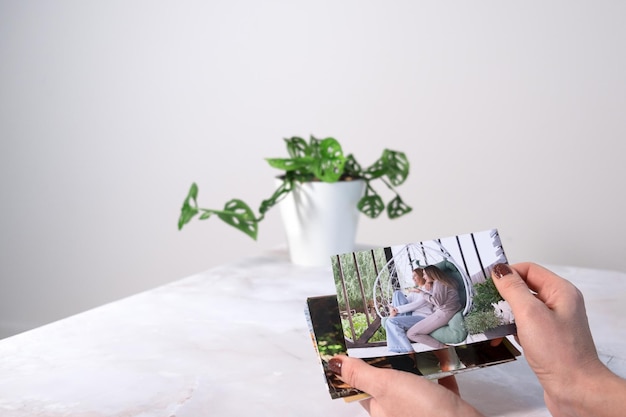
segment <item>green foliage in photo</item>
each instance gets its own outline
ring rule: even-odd
[[[366,317],[364,313],[357,313],[352,316],[352,324],[354,325],[355,335],[354,339],[356,340],[367,330],[368,326]],[[369,340],[369,342],[375,342],[386,341],[386,333],[382,325],[376,332]],[[344,330],[344,336],[349,339],[353,339],[353,336],[350,329],[350,324],[348,319],[342,319],[342,326]]]
[[[484,312],[493,310],[492,303],[497,303],[503,300],[503,299],[497,290],[491,278],[487,278],[487,280],[481,283],[474,285],[474,296],[472,300],[472,310]]]
[[[345,346],[339,343],[333,341],[335,334],[321,336],[318,342],[317,347],[321,357],[325,358],[329,358],[334,356],[340,353],[345,353]]]
[[[500,319],[496,315],[493,305],[503,300],[491,278],[487,278],[484,282],[474,285],[474,295],[472,301],[472,308],[469,314],[465,317],[464,321],[466,328],[470,334],[477,334],[496,327],[502,324]]]
[[[344,254],[332,257],[332,263],[333,275],[335,279],[337,298],[340,310],[346,312],[349,310],[363,313],[369,308],[374,315],[373,287],[377,276],[382,271],[382,280],[388,279],[389,274],[385,266],[387,262],[383,248],[378,248],[371,251],[364,251]]]
[[[496,327],[500,325],[500,319],[496,316],[494,310],[490,311],[476,311],[471,313],[466,316],[464,321],[467,331],[471,334],[477,334],[485,332],[485,331]]]

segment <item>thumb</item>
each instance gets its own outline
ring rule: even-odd
[[[360,359],[342,355],[338,355],[330,359],[328,365],[330,370],[345,382],[352,387],[360,390],[374,397],[382,394],[384,389],[387,384],[385,382],[388,372],[400,372],[392,370],[386,370],[372,366]]]
[[[372,399],[364,405],[371,415],[385,415],[389,416],[419,413],[419,415],[479,415],[472,409],[474,413],[470,414],[463,412],[471,409],[468,404],[462,401],[458,395],[458,387],[454,378],[440,385],[412,373],[399,370],[377,367],[368,364],[360,359],[339,355],[332,358],[328,363],[330,370],[351,386],[370,395]],[[452,409],[456,409],[458,411],[452,414]]]

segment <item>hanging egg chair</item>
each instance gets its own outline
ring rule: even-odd
[[[431,265],[435,266],[456,280],[462,307],[460,311],[455,314],[448,324],[434,331],[431,336],[443,343],[456,344],[465,341],[468,334],[464,324],[464,316],[468,314],[472,305],[473,287],[469,277],[464,270],[445,248],[437,241],[429,241],[428,245],[420,243],[409,244],[396,251],[380,271],[374,283],[373,290],[374,307],[377,314],[383,321],[388,317],[394,291],[414,286],[412,271],[417,268]]]

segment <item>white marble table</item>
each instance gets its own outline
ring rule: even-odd
[[[288,263],[286,254],[272,253],[265,257],[252,258],[204,272],[0,341],[0,415],[4,417],[131,416],[187,417],[199,416],[366,416],[359,404],[330,399],[311,343],[303,313],[305,299],[309,296],[332,294],[333,288],[330,268],[303,268]],[[593,333],[603,360],[620,375],[626,376],[626,328],[620,320],[626,313],[626,274],[575,268],[553,267],[552,269],[574,282],[585,294]],[[516,362],[462,374],[458,378],[463,396],[488,415],[523,416],[547,416],[541,389],[522,357]]]

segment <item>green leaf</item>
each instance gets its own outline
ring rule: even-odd
[[[338,141],[333,138],[326,138],[319,143],[319,158],[313,163],[313,171],[316,177],[321,180],[327,182],[337,182],[343,173],[345,158],[341,146]]]
[[[412,208],[404,203],[400,197],[400,196],[396,195],[396,197],[392,200],[391,200],[387,206],[387,212],[390,219],[394,219],[402,216],[412,211]]]
[[[191,186],[187,196],[186,197],[181,208],[181,212],[178,221],[178,230],[181,230],[184,225],[190,222],[191,219],[198,213],[197,202],[198,188],[196,183],[194,182]],[[193,201],[193,205],[189,203]]]
[[[313,158],[309,157],[301,157],[297,158],[265,158],[271,167],[285,171],[293,171],[297,170],[306,169],[313,162]]]
[[[277,188],[273,194],[269,199],[263,200],[259,208],[259,212],[261,216],[259,221],[263,219],[266,212],[282,199],[286,195],[292,190],[293,186],[293,181],[289,175],[286,175],[284,179],[282,184]]]
[[[393,186],[397,186],[402,184],[407,179],[409,172],[409,162],[405,154],[406,153],[384,149],[382,158],[385,162],[385,174]]]
[[[364,176],[369,180],[376,179],[382,177],[387,172],[386,160],[383,153],[383,156],[376,161],[369,167],[365,171]]]
[[[225,204],[223,211],[215,211],[219,218],[228,224],[245,233],[255,240],[257,239],[258,229],[258,222],[249,206],[241,200],[237,199],[232,199]]]
[[[357,205],[358,210],[365,214],[370,218],[374,218],[378,217],[385,207],[382,199],[377,193],[372,195],[366,195],[360,199]]]
[[[310,156],[310,152],[309,147],[304,139],[299,137],[293,137],[288,139],[284,139],[286,143],[287,151],[291,158],[297,158],[305,156]]]
[[[317,153],[317,147],[318,149],[320,143],[320,139],[315,138],[313,135],[311,135],[309,141],[309,151],[310,151],[309,155],[313,155]]]
[[[360,165],[352,154],[349,154],[346,159],[344,166],[344,174],[354,177],[362,177],[362,169]]]

